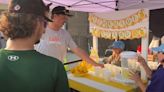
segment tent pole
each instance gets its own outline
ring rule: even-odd
[[[147,59],[148,61],[147,57],[148,59],[148,51],[149,37],[149,22],[147,23],[146,32],[146,37],[142,38],[141,40],[141,44],[142,48],[141,46],[142,50],[141,55],[142,55],[147,62],[148,62]],[[145,69],[144,71],[143,67],[140,67],[141,71],[141,79],[145,81],[147,81]],[[148,11],[148,15],[147,13],[148,19],[149,21],[149,9]]]
[[[93,37],[93,49],[97,50],[97,54],[98,52],[98,38],[94,36]]]

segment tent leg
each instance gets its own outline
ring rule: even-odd
[[[141,45],[142,47],[141,48],[142,48],[142,52],[141,53],[142,56],[144,57],[145,60],[147,61],[148,59],[147,58],[148,58],[148,44],[149,44],[149,23],[147,23],[147,29],[146,29],[146,37],[145,37],[141,39]],[[146,74],[145,70],[143,69],[143,67],[140,67],[141,70],[141,78],[143,81],[147,81]],[[149,16],[149,13],[147,14]],[[149,18],[149,17],[148,17]],[[149,20],[149,19],[148,20]]]
[[[94,36],[93,37],[93,48],[98,51],[98,38]]]

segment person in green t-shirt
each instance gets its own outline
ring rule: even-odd
[[[7,41],[6,47],[4,49],[0,49],[0,92],[70,92],[67,75],[63,65],[60,61],[56,59],[42,54],[34,50],[34,44],[37,43],[44,32],[44,26],[46,23],[46,21],[52,21],[47,17],[46,16],[47,11],[48,13],[48,9],[49,8],[44,5],[43,1],[39,0],[10,0],[10,2],[8,10],[1,15],[0,20],[0,32],[2,32]]]

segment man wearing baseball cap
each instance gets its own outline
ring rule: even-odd
[[[51,12],[52,16],[54,15],[52,14],[65,15],[70,17],[74,15],[70,14],[69,9],[68,11],[65,7],[61,6],[58,6],[54,8],[53,9]]]
[[[63,65],[60,61],[56,59],[42,54],[34,50],[34,44],[38,42],[44,32],[45,28],[44,28],[47,21],[52,21],[46,16],[46,12],[47,14],[49,7],[45,6],[42,0],[10,0],[9,7],[8,5],[8,10],[1,15],[0,20],[0,32],[2,32],[4,37],[7,39],[7,43],[5,49],[0,49],[0,92],[67,92],[71,91],[69,89],[67,76]]]
[[[69,19],[67,18],[72,16],[69,11],[65,7],[61,6],[56,6],[58,7],[53,8],[51,14],[51,19],[54,21],[48,24],[50,25],[47,26],[45,34],[42,36],[41,41],[36,47],[36,50],[43,54],[57,58],[62,61],[65,62],[64,60],[65,60],[67,52],[67,49],[70,48],[72,52],[73,52],[81,58],[86,61],[95,66],[98,66],[103,67],[103,65],[95,62],[88,56],[86,52],[77,46],[70,35],[67,30],[61,28],[64,24],[64,23]]]
[[[132,72],[131,75],[131,79],[133,79],[140,88],[142,91],[143,92],[164,92],[164,86],[163,88],[164,82],[164,78],[163,80],[164,74],[164,44],[162,44],[158,47],[154,48],[152,48],[153,51],[158,53],[157,56],[158,61],[159,65],[157,69],[153,72],[148,66],[145,60],[145,59],[140,56],[138,57],[138,61],[140,64],[144,69],[148,78],[150,79],[150,85],[149,83],[146,87],[145,85],[142,81],[138,75]]]

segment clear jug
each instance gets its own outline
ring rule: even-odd
[[[121,67],[128,68],[130,68],[131,63],[134,64],[132,63],[136,63],[135,60],[136,56],[137,58],[137,53],[132,51],[125,51],[120,54],[121,60],[120,58],[121,62]]]

